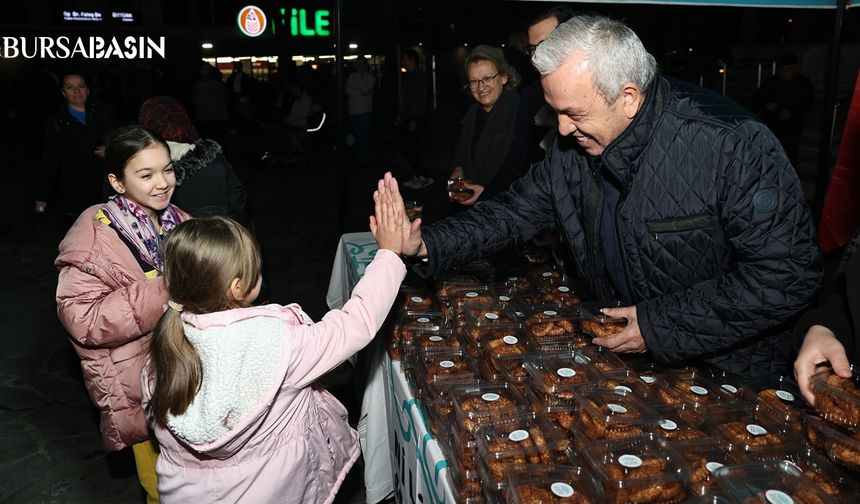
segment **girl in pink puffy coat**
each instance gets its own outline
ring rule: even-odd
[[[260,288],[260,254],[256,243],[246,230],[229,219],[218,217],[192,220],[179,226],[165,243],[165,284],[170,296],[169,308],[157,326],[151,343],[150,362],[143,372],[144,407],[161,449],[157,465],[158,491],[162,502],[332,503],[341,484],[360,453],[357,433],[347,424],[347,411],[333,396],[316,384],[316,380],[368,344],[382,325],[406,272],[400,257],[403,216],[396,214],[388,196],[376,196],[376,218],[371,217],[371,229],[381,248],[343,309],[331,311],[315,324],[296,304],[250,307]]]

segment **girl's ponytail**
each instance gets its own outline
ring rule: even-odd
[[[171,307],[164,314],[156,326],[150,344],[150,369],[155,381],[154,391],[150,404],[150,411],[156,421],[163,425],[167,422],[168,413],[175,416],[184,413],[195,397],[202,381],[202,363],[196,350],[185,336],[180,313]]]

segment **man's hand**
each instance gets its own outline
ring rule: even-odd
[[[605,308],[601,310],[603,314],[610,317],[626,319],[628,323],[626,328],[621,331],[607,337],[601,338],[595,338],[591,341],[595,344],[617,353],[642,353],[646,351],[646,346],[639,327],[636,308],[634,305],[629,307],[611,308]]]
[[[482,185],[469,183],[464,183],[463,187],[470,190],[474,192],[473,196],[468,199],[464,201],[458,201],[459,204],[466,206],[471,206],[475,204],[485,188]]]
[[[401,227],[403,235],[402,248],[402,254],[405,256],[427,256],[427,251],[421,236],[421,218],[417,218],[410,223],[408,219],[404,219]],[[390,172],[386,172],[383,178],[378,181],[377,192],[380,194],[386,193],[390,198],[396,212],[405,215],[405,205],[396,180]]]
[[[464,172],[462,167],[460,166],[456,166],[458,167],[455,167],[451,174],[449,178],[452,179],[464,178]]]
[[[810,377],[820,368],[829,364],[837,375],[847,378],[851,377],[852,374],[844,346],[840,343],[833,332],[825,326],[813,325],[806,334],[794,365],[794,374],[802,395],[810,405],[814,405],[815,399],[811,387]]]

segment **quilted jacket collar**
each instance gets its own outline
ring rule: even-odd
[[[636,160],[647,145],[651,136],[662,116],[669,91],[669,84],[664,78],[657,76],[648,88],[646,92],[645,102],[634,118],[632,123],[607,147],[601,157],[604,167],[614,176],[624,189],[628,187],[630,182],[638,171],[638,164]]]

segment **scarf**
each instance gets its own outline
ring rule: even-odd
[[[161,233],[143,209],[138,205],[123,195],[117,195],[110,198],[102,209],[118,233],[136,248],[139,258],[161,273],[163,266],[161,254],[161,239],[169,234],[178,224],[182,222],[182,218],[175,206],[170,205],[158,215],[159,222],[161,226]]]

